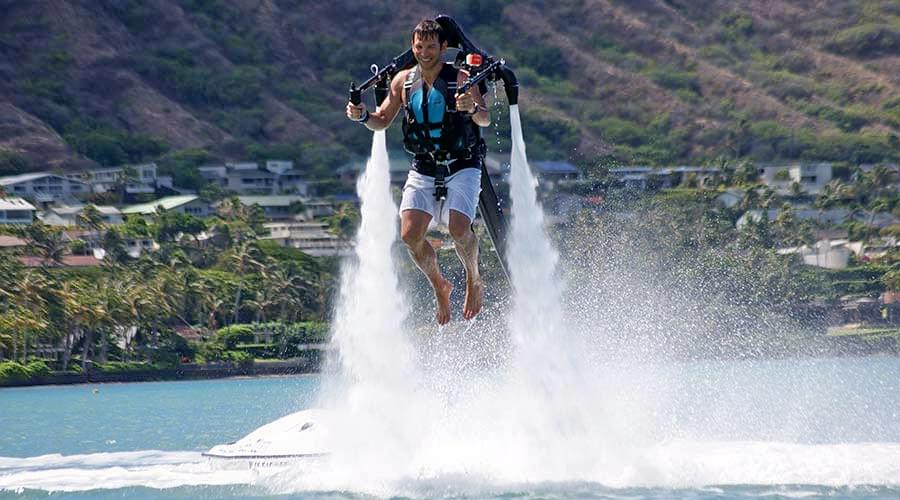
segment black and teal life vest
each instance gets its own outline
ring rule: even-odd
[[[431,156],[438,161],[471,158],[476,155],[483,154],[484,146],[479,127],[467,113],[457,112],[454,98],[457,87],[458,70],[450,64],[445,63],[433,84],[427,91],[418,66],[410,70],[404,83],[405,107],[405,118],[403,123],[404,147],[419,160]]]

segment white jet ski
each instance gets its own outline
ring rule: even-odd
[[[320,463],[327,454],[325,447],[325,433],[326,411],[319,409],[308,409],[285,416],[261,427],[236,442],[218,445],[203,453],[214,467],[233,470],[287,468],[285,467],[310,466]]]

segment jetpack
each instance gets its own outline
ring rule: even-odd
[[[483,96],[487,94],[487,81],[503,80],[509,106],[516,105],[518,98],[518,81],[513,71],[506,67],[504,60],[494,58],[473,44],[454,20],[447,15],[440,15],[435,20],[442,27],[449,47],[458,49],[454,65],[466,69],[470,75],[468,79],[456,92],[462,94],[477,84]],[[483,161],[481,167],[481,192],[479,202],[479,209],[505,274],[509,276],[506,255],[507,223],[498,198]],[[380,68],[373,64],[370,68],[372,76],[358,86],[351,81],[350,88],[350,101],[354,104],[359,104],[362,99],[362,94],[370,89],[374,89],[376,105],[380,105],[388,94],[392,79],[398,72],[413,67],[416,63],[411,49],[407,49],[385,66]]]

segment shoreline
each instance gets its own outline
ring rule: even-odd
[[[256,361],[247,367],[233,363],[183,364],[175,368],[127,371],[116,373],[105,373],[97,371],[91,371],[79,374],[70,372],[54,372],[49,375],[22,380],[0,382],[0,389],[6,388],[57,385],[76,385],[160,381],[205,380],[242,377],[251,378],[274,376],[302,375],[319,373],[321,364],[317,359],[295,358],[289,360],[267,361]]]

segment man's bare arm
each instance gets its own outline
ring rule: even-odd
[[[457,109],[472,113],[471,117],[474,122],[481,127],[488,127],[491,123],[491,117],[481,93],[478,85],[475,85],[464,94],[456,96],[457,102]],[[465,71],[460,71],[457,84],[462,85],[467,80],[468,75]]]
[[[401,71],[392,80],[389,93],[383,102],[375,111],[368,113],[368,117],[363,124],[370,130],[374,131],[387,129],[398,113],[402,104],[402,87],[406,77],[406,71]],[[347,109],[347,115],[351,120],[358,121],[366,115],[366,106],[362,102],[358,107],[348,102]]]

